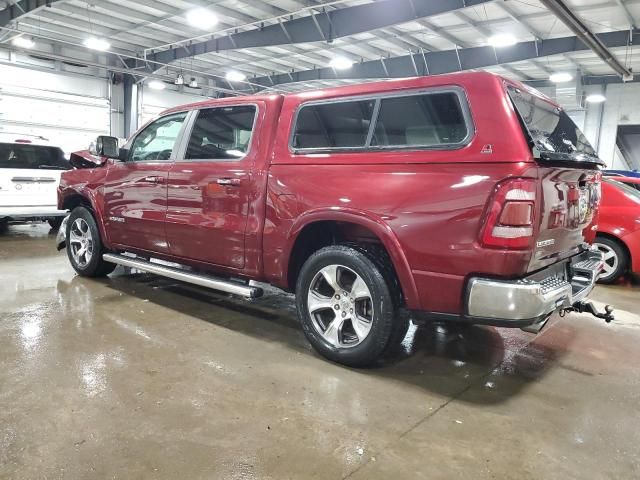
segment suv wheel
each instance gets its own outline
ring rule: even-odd
[[[66,227],[66,234],[67,254],[73,268],[79,275],[89,277],[98,277],[107,275],[115,269],[116,265],[112,263],[106,262],[102,259],[103,247],[100,237],[98,228],[92,213],[87,209],[83,207],[77,207],[71,212]]]
[[[625,250],[617,241],[604,237],[597,237],[594,244],[603,254],[605,265],[602,273],[599,278],[598,282],[605,284],[610,284],[614,283],[627,271],[629,258]]]
[[[396,315],[394,284],[385,280],[382,269],[377,266],[375,260],[362,251],[348,246],[339,245],[322,248],[311,256],[302,267],[297,283],[296,294],[297,310],[305,335],[317,351],[331,360],[350,366],[366,366],[378,359],[389,345],[395,331]]]

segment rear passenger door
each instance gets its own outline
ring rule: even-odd
[[[197,111],[191,122],[192,126],[187,134],[178,159],[169,171],[168,186],[168,204],[166,230],[171,254],[185,258],[236,269],[245,268],[245,235],[248,217],[249,198],[254,188],[252,173],[256,150],[252,145],[253,133],[258,110],[258,105],[244,104],[204,109]]]

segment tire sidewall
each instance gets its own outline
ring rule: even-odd
[[[101,265],[102,244],[98,228],[92,213],[84,207],[76,207],[70,214],[66,227],[66,245],[67,255],[72,266],[77,273],[83,276],[96,276]],[[85,220],[91,233],[93,244],[93,254],[89,263],[83,267],[77,264],[71,252],[70,231],[73,224],[79,218]]]
[[[298,277],[296,292],[296,301],[298,314],[304,333],[315,349],[324,356],[334,361],[351,366],[366,366],[382,355],[390,338],[395,314],[395,310],[389,289],[382,275],[374,263],[363,254],[351,248],[339,246],[323,248],[311,256],[303,266]],[[319,270],[333,264],[341,265],[349,268],[356,272],[366,283],[371,293],[374,307],[374,315],[372,327],[367,337],[359,344],[353,347],[341,348],[331,345],[316,331],[307,306],[307,297],[311,282]]]

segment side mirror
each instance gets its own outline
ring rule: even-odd
[[[102,156],[110,158],[119,158],[118,140],[116,137],[106,136],[98,136],[95,143],[95,155]]]

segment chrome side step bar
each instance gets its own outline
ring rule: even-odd
[[[249,298],[256,298],[262,296],[263,292],[262,288],[237,283],[204,275],[162,265],[139,259],[117,254],[105,253],[102,259],[108,262],[117,264],[154,274],[197,285],[233,294]]]

